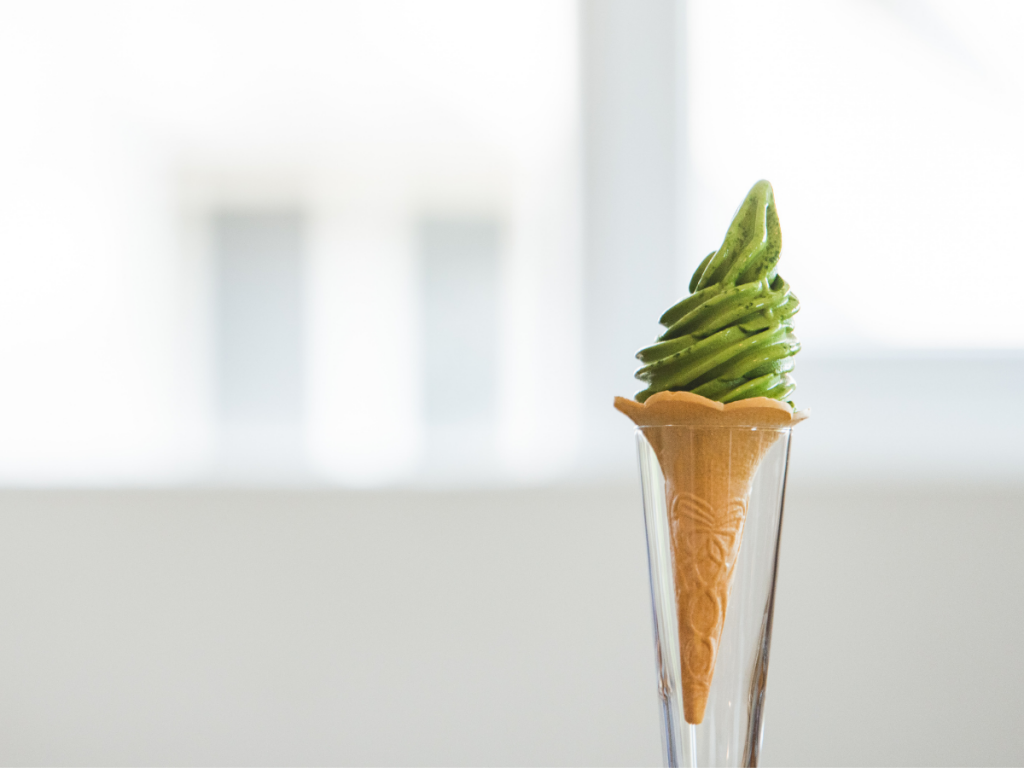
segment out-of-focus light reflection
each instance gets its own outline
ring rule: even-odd
[[[784,234],[782,271],[804,302],[798,330],[807,354],[832,353],[845,348],[1000,348],[1024,346],[1017,290],[1024,277],[1015,223],[1024,207],[1024,143],[1024,55],[1016,37],[1024,23],[1024,7],[1015,2],[813,2],[759,3],[694,0],[689,5],[691,151],[694,169],[687,248],[691,269],[718,243],[736,201],[757,177],[769,178],[775,187]]]

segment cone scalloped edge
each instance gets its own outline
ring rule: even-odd
[[[654,394],[642,404],[634,400],[622,397],[614,397],[614,407],[627,416],[639,427],[658,426],[781,428],[790,427],[809,417],[810,410],[796,411],[787,403],[764,397],[750,398],[724,404],[690,392],[665,391]]]

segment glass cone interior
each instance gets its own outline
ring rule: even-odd
[[[757,766],[763,730],[763,718],[783,506],[790,438],[790,428],[658,426],[636,429],[641,474],[653,610],[665,763],[670,766]],[[726,484],[731,482],[729,511],[719,514],[679,490],[685,479],[668,488],[652,442],[669,439],[694,446],[698,456],[701,444],[750,441],[752,430],[768,446],[753,477],[725,466]],[[718,586],[707,584],[717,578]]]

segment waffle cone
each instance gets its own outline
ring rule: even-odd
[[[739,552],[753,478],[763,457],[782,434],[772,428],[787,427],[806,417],[786,404],[765,398],[753,398],[724,405],[692,393],[664,392],[655,394],[643,404],[617,396],[614,406],[632,419],[644,432],[658,459],[665,481],[679,630],[684,716],[688,723],[699,724],[703,720]],[[747,429],[672,429],[678,427],[738,427]]]

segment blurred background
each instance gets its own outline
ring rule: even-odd
[[[26,2],[0,1],[0,592],[0,761],[4,764],[659,764],[660,742],[643,531],[631,425],[611,408],[612,396],[636,392],[634,351],[655,339],[658,315],[683,295],[694,267],[719,244],[735,209],[756,179],[773,182],[785,241],[779,269],[801,299],[796,402],[814,413],[793,440],[763,760],[768,765],[992,765],[1024,762],[1024,664],[1017,650],[1024,585],[1024,253],[1019,232],[1024,193],[1024,8],[1018,2],[607,0],[339,0],[335,2]]]

